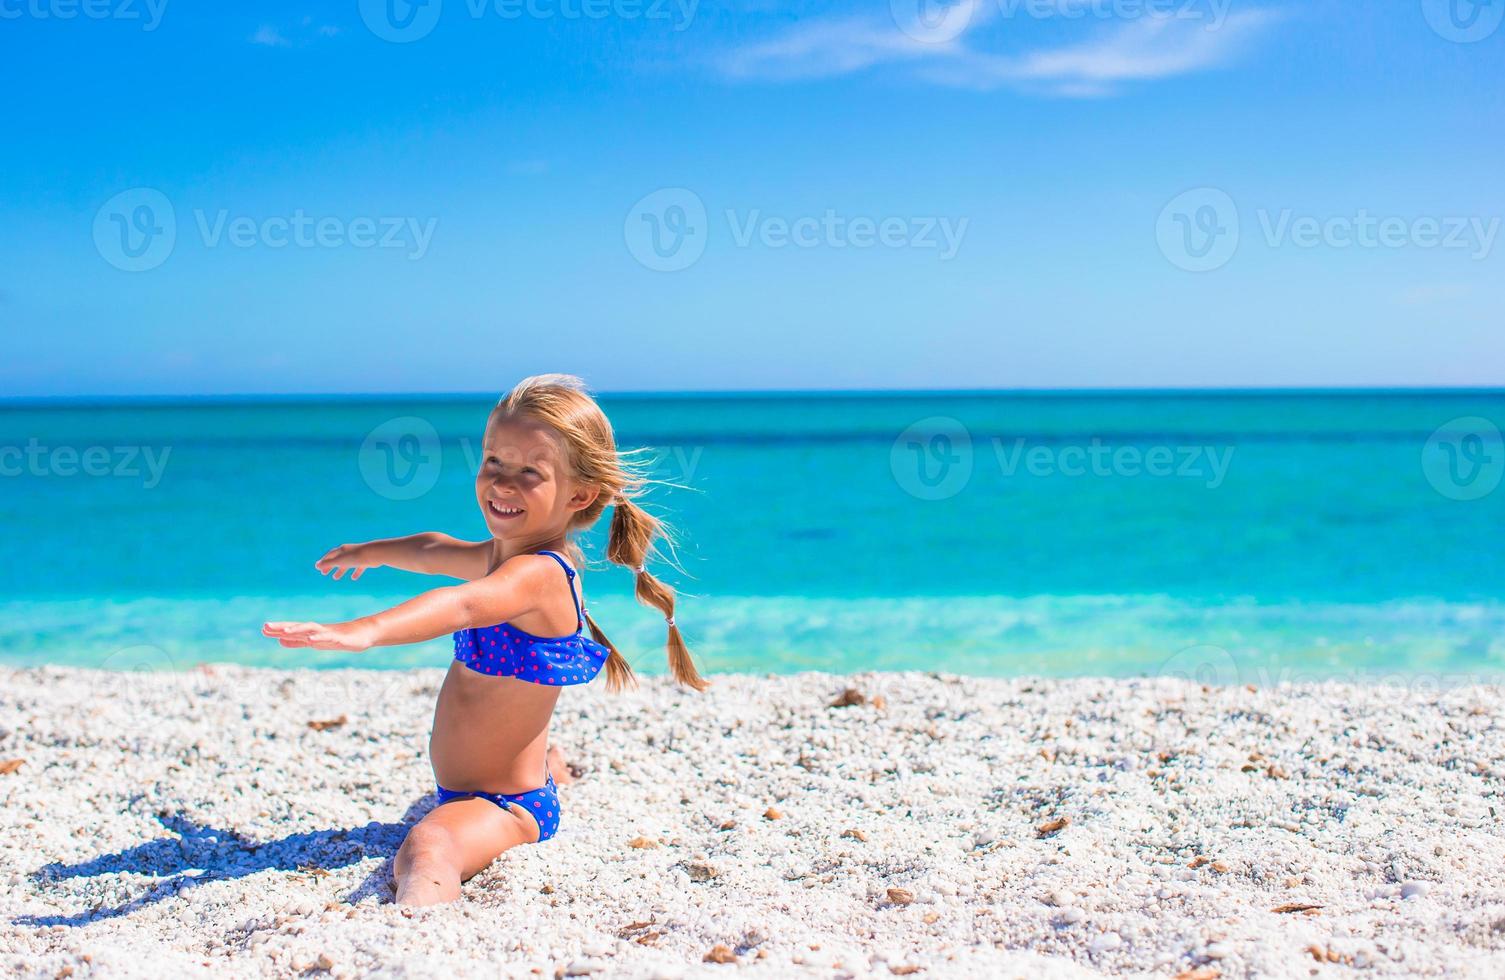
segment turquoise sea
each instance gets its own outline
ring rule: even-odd
[[[1501,483],[1505,391],[667,395],[602,397],[624,446],[647,447],[661,486],[653,498],[679,529],[678,569],[662,569],[686,594],[679,621],[709,671],[921,669],[986,674],[1177,674],[1240,684],[1358,675],[1450,683],[1505,671],[1505,489]],[[331,545],[428,529],[482,536],[470,482],[489,396],[0,402],[0,663],[183,668],[205,660],[300,666],[444,666],[448,640],[352,655],[285,651],[257,634],[264,619],[343,619],[407,597],[433,581],[385,569],[355,583],[324,580],[311,565]],[[630,600],[628,574],[606,567],[586,578],[596,617],[641,670],[662,670],[662,621]]]

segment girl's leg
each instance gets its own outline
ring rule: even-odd
[[[546,760],[547,767],[557,786],[568,785],[574,781],[573,772],[563,753],[556,745],[550,744],[547,749]]]
[[[395,859],[393,867],[397,902],[404,905],[430,905],[454,901],[459,897],[461,883],[487,867],[499,855],[513,846],[536,841],[539,833],[537,824],[533,819],[485,800],[471,797],[451,801],[436,807],[410,830]]]

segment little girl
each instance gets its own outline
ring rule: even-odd
[[[635,683],[631,668],[586,612],[577,571],[580,555],[570,536],[592,525],[612,505],[607,559],[635,570],[637,598],[661,610],[667,619],[669,664],[676,681],[701,691],[706,688],[674,622],[675,592],[644,570],[644,562],[662,525],[633,501],[645,483],[616,447],[610,423],[578,379],[560,374],[526,378],[501,400],[488,418],[475,493],[491,538],[473,543],[434,532],[334,548],[315,564],[321,572],[358,579],[365,569],[386,566],[466,580],[464,584],[435,589],[385,611],[343,623],[268,622],[262,632],[285,646],[357,652],[375,646],[417,643],[453,632],[456,652],[437,700],[429,749],[438,788],[438,805],[410,830],[395,859],[396,899],[401,904],[428,905],[458,899],[461,885],[514,845],[548,840],[558,829],[561,811],[549,762],[547,730],[561,687],[589,683],[604,667],[610,691]]]

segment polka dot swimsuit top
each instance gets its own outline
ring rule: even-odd
[[[576,571],[558,554],[551,551],[541,551],[559,564],[566,574],[577,613],[577,631],[564,637],[541,637],[526,632],[506,623],[485,627],[472,627],[454,633],[455,659],[474,671],[492,676],[513,677],[523,681],[552,686],[565,686],[589,683],[601,670],[609,654],[605,647],[583,635],[584,624],[583,613],[575,586]]]

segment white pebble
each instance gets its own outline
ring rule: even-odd
[[[1428,890],[1428,886],[1426,882],[1418,881],[1408,881],[1402,884],[1400,891],[1400,895],[1403,900],[1418,897],[1424,897]]]
[[[1089,944],[1089,950],[1093,953],[1101,953],[1119,948],[1122,944],[1122,938],[1118,933],[1109,931],[1095,936]]]

